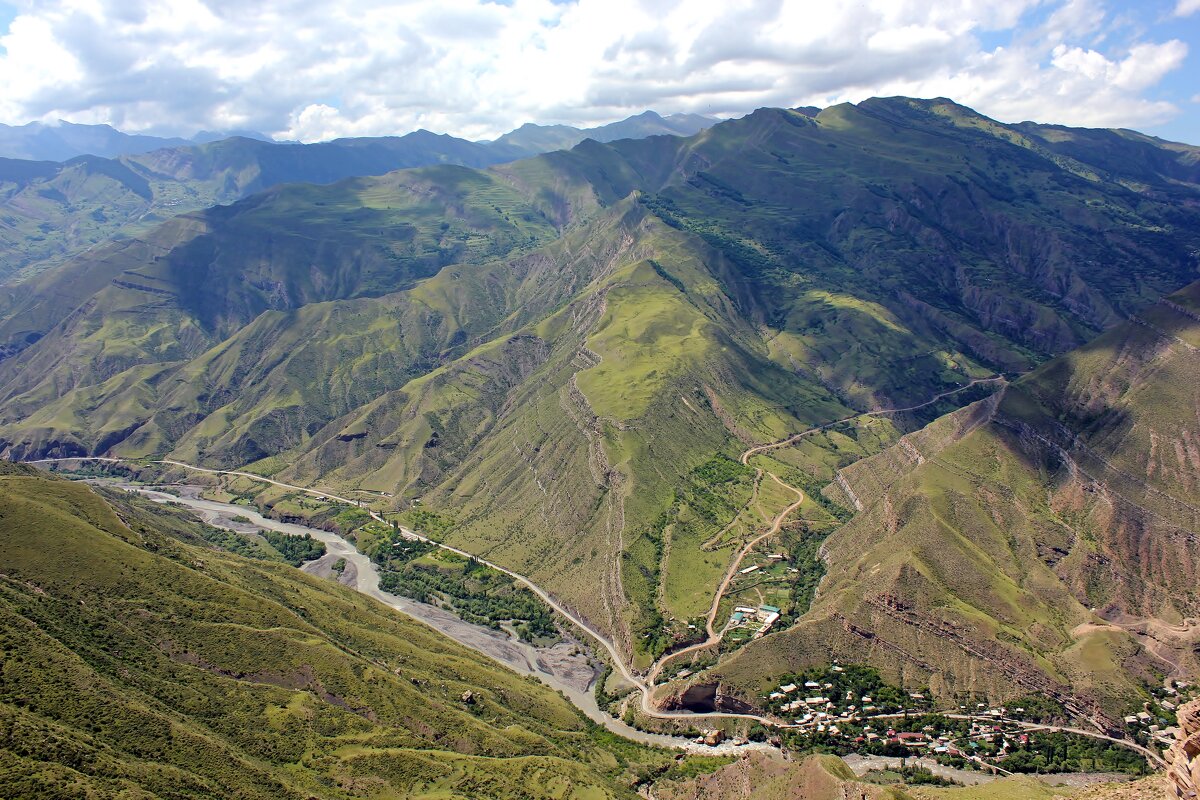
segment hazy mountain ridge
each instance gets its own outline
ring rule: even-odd
[[[526,156],[562,149],[568,149],[587,139],[605,143],[621,139],[634,139],[660,135],[691,136],[721,121],[696,114],[674,114],[664,117],[652,111],[647,111],[620,121],[586,129],[565,125],[541,125],[529,123],[484,144],[501,151]]]
[[[399,504],[416,497],[456,521],[450,540],[530,574],[611,634],[639,665],[670,645],[709,598],[747,529],[732,516],[749,499],[742,484],[704,488],[692,476],[710,460],[866,409],[917,404],[973,378],[1027,370],[1137,313],[1147,302],[1194,279],[1200,242],[1196,149],[1117,134],[1000,125],[951,102],[891,98],[809,113],[768,108],[693,136],[582,143],[573,149],[481,171],[445,166],[318,186],[286,186],[225,207],[193,214],[45,273],[0,313],[0,332],[13,355],[0,363],[0,443],[8,456],[167,453],[210,465],[255,467],[288,480],[395,492]],[[852,459],[877,452],[921,420],[903,418],[772,454],[781,472],[811,495]],[[1068,590],[1055,588],[1029,613],[1058,618],[1080,613]],[[820,531],[836,527],[836,510],[810,497],[801,512]],[[986,662],[985,691],[1000,691],[1001,662]],[[1154,157],[1115,162],[1107,148],[1127,146]],[[1142,672],[1119,666],[1121,686]],[[704,493],[735,493],[705,505]]]
[[[107,125],[90,125],[59,121],[56,125],[34,122],[17,126],[0,124],[0,157],[17,159],[65,161],[81,156],[88,155],[106,158],[142,153],[161,148],[193,145],[193,140],[179,137],[165,137],[125,133]]]
[[[177,214],[235,201],[276,185],[290,183],[332,183],[349,177],[377,175],[400,169],[442,164],[483,167],[573,145],[589,136],[610,139],[667,134],[692,134],[716,121],[692,115],[674,115],[664,118],[650,112],[594,129],[529,125],[495,142],[474,142],[421,130],[401,136],[349,138],[311,144],[267,141],[260,137],[211,135],[198,143],[170,140],[103,158],[94,154],[74,154],[57,167],[45,162],[0,161],[0,284],[23,271],[36,272],[95,245],[145,231]],[[105,126],[75,126],[69,129],[107,128],[109,138],[117,135]]]

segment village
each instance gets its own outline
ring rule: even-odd
[[[1128,745],[1143,745],[1158,753],[1172,741],[1176,731],[1166,714],[1179,703],[1189,684],[1170,684],[1156,692],[1143,711],[1125,717],[1127,743],[1080,735],[1044,722],[1057,711],[1045,698],[1030,698],[1021,704],[994,706],[984,702],[962,703],[954,711],[934,710],[928,691],[907,692],[885,683],[874,669],[861,665],[837,664],[787,676],[762,698],[764,709],[781,721],[776,742],[794,752],[817,750],[842,755],[851,754],[930,758],[945,766],[1001,774],[1024,772],[1106,771],[1140,774],[1148,768],[1144,756]],[[761,629],[775,611],[763,607],[734,611],[743,615],[737,624]],[[724,739],[719,731],[704,731],[697,740],[712,745]],[[763,738],[764,729],[751,733],[750,739]]]
[[[1180,705],[1196,695],[1196,687],[1187,682],[1176,680],[1167,680],[1164,685],[1153,693],[1151,701],[1146,703],[1141,711],[1124,717],[1124,722],[1131,735],[1140,742],[1162,748],[1168,747],[1174,742],[1178,729],[1176,713]]]

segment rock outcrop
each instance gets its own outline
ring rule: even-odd
[[[1200,700],[1194,700],[1181,707],[1177,713],[1180,728],[1175,744],[1167,751],[1168,773],[1173,797],[1182,800],[1195,800],[1200,782]]]

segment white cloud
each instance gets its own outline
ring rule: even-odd
[[[929,26],[909,25],[902,27],[880,30],[870,36],[867,41],[868,50],[886,53],[909,53],[929,48],[945,46],[953,39],[952,34],[939,28]]]
[[[1187,16],[1200,12],[1200,0],[1178,0],[1177,4],[1174,11],[1175,15],[1180,17]]]
[[[1009,47],[985,49],[980,38],[1020,27],[1030,10],[1051,0],[944,0],[867,0],[854,4],[784,0],[515,0],[505,5],[477,0],[345,0],[337,3],[279,0],[49,0],[28,4],[0,42],[0,122],[63,118],[184,134],[196,129],[250,128],[307,141],[337,136],[400,133],[420,127],[472,137],[492,136],[526,121],[596,124],[651,108],[732,116],[762,105],[824,104],[879,94],[946,95],[1003,119],[1030,118],[1078,124],[1142,124],[1171,115],[1174,107],[1142,96],[1182,63],[1188,49],[1180,42],[1135,41],[1120,52],[1098,50],[1096,40],[1079,40],[1100,30],[1107,17],[1099,0],[1062,0],[1036,31],[1020,31]],[[1176,13],[1185,13],[1200,0],[1181,0]]]
[[[1134,46],[1125,58],[1119,61],[1110,60],[1097,51],[1059,45],[1053,51],[1052,65],[1065,72],[1077,74],[1092,82],[1100,82],[1121,89],[1136,91],[1155,85],[1169,72],[1181,66],[1188,52],[1187,46],[1181,41],[1172,40],[1162,44],[1142,44]]]

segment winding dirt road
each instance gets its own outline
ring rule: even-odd
[[[728,627],[716,628],[716,618],[721,600],[745,559],[755,546],[779,532],[784,522],[804,501],[804,495],[801,490],[786,483],[775,474],[762,468],[756,468],[756,490],[764,473],[785,489],[796,494],[798,499],[775,517],[770,528],[744,545],[734,558],[715,594],[706,621],[707,640],[664,655],[649,669],[646,681],[652,693],[657,679],[667,663],[694,652],[710,648],[720,643]],[[803,438],[829,429],[837,425],[863,417],[872,417],[917,410],[933,404],[944,398],[981,384],[1006,381],[1003,375],[984,379],[976,379],[954,389],[943,392],[922,403],[903,408],[885,409],[851,415],[792,435],[782,440],[751,447],[741,454],[740,462],[747,467],[751,458],[759,454],[791,445]]]
[[[767,473],[782,486],[796,493],[798,499],[776,516],[769,530],[753,539],[743,546],[731,563],[721,583],[715,593],[706,621],[707,640],[664,655],[651,667],[646,680],[652,691],[655,681],[667,663],[685,655],[717,645],[723,639],[726,629],[725,625],[718,631],[715,626],[720,602],[745,558],[755,546],[779,532],[786,518],[804,502],[803,492],[785,483],[772,473]]]
[[[954,395],[974,386],[983,384],[1008,381],[1005,376],[1000,375],[987,378],[973,380],[957,388],[943,392],[922,403],[908,407],[879,410],[854,414],[798,433],[782,440],[753,447],[744,452],[741,457],[741,463],[746,466],[750,458],[755,455],[775,449],[791,445],[805,437],[831,428],[837,425],[862,417],[874,417],[917,410],[933,404],[946,397]]]
[[[780,726],[780,720],[758,715],[727,712],[675,712],[659,710],[653,702],[654,680],[668,662],[687,654],[719,643],[725,630],[716,631],[715,620],[721,598],[745,557],[756,544],[778,533],[787,517],[803,503],[804,495],[800,490],[787,484],[774,474],[760,469],[782,486],[797,494],[797,500],[776,516],[769,530],[744,545],[729,568],[714,597],[706,624],[708,639],[704,642],[663,656],[650,669],[645,679],[633,672],[613,642],[574,611],[567,607],[525,576],[466,551],[427,538],[407,528],[401,528],[405,536],[432,544],[442,549],[476,561],[505,574],[532,592],[573,625],[593,639],[607,652],[614,667],[626,682],[637,689],[641,696],[640,708],[647,716],[662,719],[733,718],[749,719]],[[25,462],[32,464],[71,461],[91,461],[134,464],[143,463],[162,464],[203,474],[240,477],[326,500],[356,505],[356,501],[336,494],[286,483],[245,471],[206,468],[171,459],[143,459],[86,456],[80,457],[40,459]],[[924,403],[904,408],[886,409],[852,415],[800,432],[780,441],[753,446],[741,454],[741,464],[747,464],[754,455],[790,445],[802,438],[859,417],[876,416],[919,409],[976,385],[1006,380],[1002,375],[990,378],[973,380],[962,386],[939,394]],[[381,523],[388,524],[381,514],[368,508],[370,516]]]

